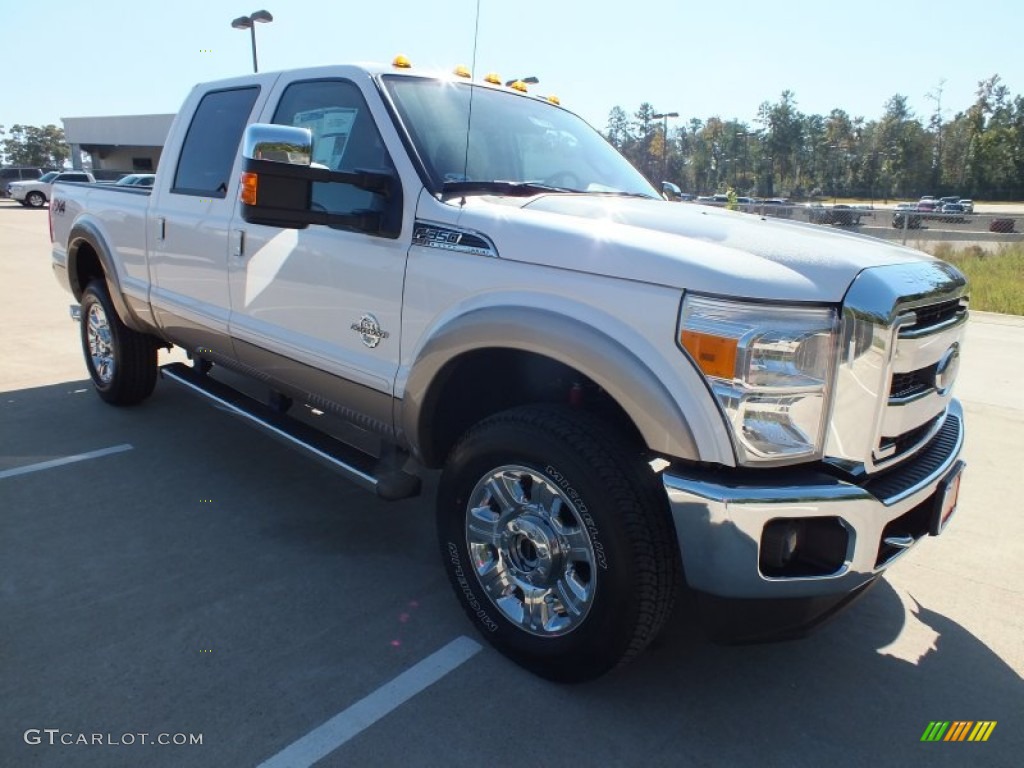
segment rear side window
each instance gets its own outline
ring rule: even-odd
[[[254,86],[208,93],[202,98],[187,132],[176,171],[172,192],[189,195],[224,198],[227,193],[229,179],[243,131],[260,89]]]

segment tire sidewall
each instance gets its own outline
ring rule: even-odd
[[[504,422],[471,435],[456,448],[444,470],[438,492],[438,536],[446,569],[462,607],[488,640],[519,663],[548,677],[558,676],[560,670],[552,667],[570,656],[578,669],[592,669],[598,674],[615,665],[631,640],[637,607],[635,599],[633,557],[623,525],[595,470],[556,438],[520,424]],[[533,636],[506,618],[486,594],[475,573],[466,540],[466,519],[468,498],[478,481],[496,468],[511,464],[526,466],[549,480],[570,500],[587,529],[594,552],[595,597],[583,622],[565,635],[550,637]],[[573,676],[572,669],[563,670],[568,675]]]
[[[32,207],[40,208],[44,206],[46,202],[45,196],[38,192],[32,191],[26,197],[26,201],[29,206]]]

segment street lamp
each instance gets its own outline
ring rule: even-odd
[[[254,73],[258,72],[255,30],[255,23],[267,23],[273,21],[273,17],[267,10],[260,10],[249,15],[236,18],[231,23],[232,28],[239,29],[249,29],[251,33],[252,54]]]
[[[663,169],[662,180],[667,180],[667,148],[668,144],[667,129],[667,120],[669,117],[678,118],[679,114],[676,112],[669,112],[665,113],[659,113],[652,115],[652,119],[663,119]]]
[[[741,182],[746,183],[748,148],[747,137],[748,139],[748,133],[741,131],[735,134],[736,138],[741,140],[743,148],[742,169]]]

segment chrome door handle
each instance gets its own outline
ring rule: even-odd
[[[234,231],[234,246],[233,248],[234,256],[240,259],[245,257],[245,230],[238,229]]]

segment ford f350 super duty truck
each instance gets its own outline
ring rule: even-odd
[[[802,631],[851,601],[924,536],[939,534],[957,505],[964,434],[961,406],[951,396],[967,314],[967,282],[956,269],[925,254],[866,237],[718,209],[670,204],[584,121],[551,100],[500,83],[416,72],[397,60],[397,66],[338,66],[254,75],[195,87],[171,127],[152,191],[58,183],[50,209],[54,272],[76,299],[86,365],[99,396],[115,405],[136,405],[152,394],[159,372],[332,466],[387,499],[416,495],[423,472],[440,468],[436,513],[441,556],[458,600],[486,639],[521,665],[554,680],[590,679],[637,654],[656,636],[683,585],[696,592],[709,615],[728,621],[752,606],[777,634]],[[304,415],[310,407],[347,423],[349,437],[317,429]],[[183,347],[192,362],[158,366],[157,349]]]

